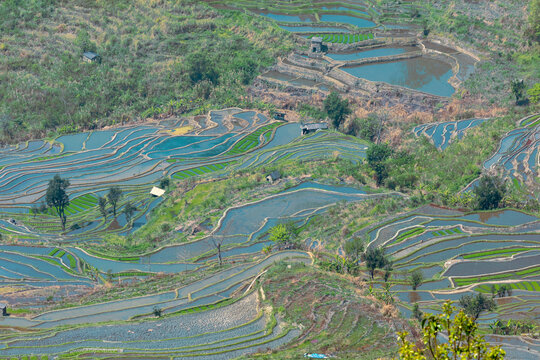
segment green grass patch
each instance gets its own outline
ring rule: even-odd
[[[67,254],[67,257],[69,261],[69,264],[70,268],[75,269],[77,265],[76,259],[70,254]]]
[[[120,261],[127,262],[138,262],[140,259],[140,257],[134,256],[121,256],[117,257],[109,255],[106,255],[94,250],[90,249],[86,249],[86,251],[90,254],[95,256],[98,257],[110,260]]]
[[[207,174],[216,171],[223,169],[227,166],[236,163],[236,161],[230,161],[232,162],[221,163],[202,166],[195,168],[183,170],[173,174],[172,177],[175,179],[186,179],[194,176]]]
[[[392,244],[396,244],[399,243],[408,238],[419,235],[425,232],[425,229],[423,228],[418,227],[409,230],[401,234],[396,238]]]
[[[454,283],[458,286],[463,286],[470,285],[475,283],[494,280],[507,279],[518,276],[525,276],[540,275],[540,266],[531,268],[515,272],[510,272],[492,275],[483,276],[479,277],[467,278],[454,278]],[[523,284],[522,288],[519,282],[518,285],[521,289],[526,290],[526,288]]]
[[[345,34],[339,33],[337,34],[323,34],[311,35],[307,38],[316,37],[322,37],[323,42],[332,43],[352,44],[360,41],[364,41],[369,39],[373,39],[373,33],[363,34]]]
[[[508,256],[517,253],[525,251],[533,250],[535,248],[509,248],[505,249],[499,249],[488,251],[480,252],[469,254],[462,255],[464,259],[471,259],[489,257],[493,257],[496,255]]]

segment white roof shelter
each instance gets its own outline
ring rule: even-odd
[[[154,186],[151,190],[150,193],[152,195],[158,197],[162,196],[165,192],[166,191],[162,189]]]

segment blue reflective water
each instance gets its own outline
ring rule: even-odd
[[[311,18],[303,16],[303,17],[292,15],[279,14],[269,13],[264,13],[262,12],[258,14],[272,19],[281,22],[312,22]]]
[[[326,55],[335,60],[343,61],[347,61],[367,58],[385,56],[396,55],[404,53],[409,50],[403,47],[397,48],[391,48],[381,47],[383,48],[378,48],[370,50],[354,52],[355,53],[330,53]]]
[[[283,29],[292,32],[331,32],[348,33],[351,31],[345,28],[334,27],[314,26],[294,26],[278,25]]]
[[[451,67],[447,63],[437,60],[424,57],[421,57],[394,62],[370,64],[342,69],[354,76],[372,81],[378,81],[401,86],[445,97],[451,96],[455,90],[448,82],[453,74]]]
[[[376,25],[374,22],[361,18],[348,15],[322,14],[324,15],[320,15],[320,20],[324,22],[333,22],[349,24],[361,28],[366,28],[373,27]]]

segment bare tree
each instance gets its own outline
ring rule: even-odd
[[[222,266],[222,255],[221,250],[224,239],[224,237],[222,236],[211,235],[210,240],[212,244],[217,251],[218,261],[219,259],[219,265]]]

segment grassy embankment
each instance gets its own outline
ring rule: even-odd
[[[397,317],[398,311],[391,305],[386,305],[372,297],[362,296],[362,285],[352,278],[322,271],[300,264],[288,266],[284,263],[278,263],[267,272],[260,281],[266,298],[265,304],[272,306],[284,321],[302,326],[303,332],[299,339],[284,350],[275,352],[268,352],[245,357],[251,359],[297,359],[299,354],[315,352],[330,354],[341,359],[366,359],[389,358],[397,355],[397,348],[391,328],[406,329],[411,332],[412,326],[406,321]]]
[[[149,1],[127,0],[108,2],[80,0],[73,1],[55,0],[0,2],[0,83],[5,84],[0,89],[0,141],[13,142],[31,137],[36,138],[77,131],[148,117],[186,113],[201,113],[210,108],[259,105],[244,99],[246,85],[259,74],[261,69],[272,64],[277,56],[287,53],[293,47],[293,37],[272,23],[240,12],[213,9],[203,2],[190,0],[170,1]],[[101,64],[82,62],[82,53],[89,50],[96,51],[102,58]]]

